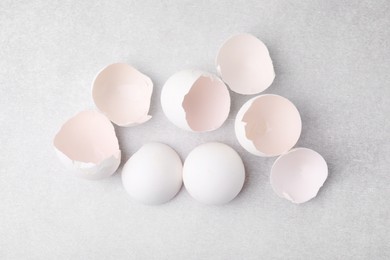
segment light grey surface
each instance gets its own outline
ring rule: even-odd
[[[390,1],[116,1],[4,1],[0,1],[0,235],[0,259],[390,259],[390,155]],[[117,61],[129,62],[151,77],[155,85],[151,109],[152,120],[142,126],[126,129],[116,127],[125,160],[145,142],[161,141],[175,148],[183,158],[197,145],[207,141],[221,141],[234,147],[243,158],[248,173],[243,192],[229,205],[218,207],[203,206],[192,199],[184,189],[170,203],[155,207],[139,205],[129,198],[122,187],[119,173],[103,181],[91,182],[70,177],[54,155],[51,142],[57,130],[64,121],[79,111],[94,107],[90,94],[90,84],[95,74],[104,66]],[[277,75],[273,85],[265,92],[280,94],[292,100],[301,112],[303,123],[303,133],[298,145],[314,149],[321,153],[329,164],[330,176],[316,199],[298,206],[277,197],[269,185],[269,170],[275,158],[265,159],[250,155],[239,146],[233,134],[233,120],[239,108],[249,97],[232,94],[232,107],[229,119],[220,130],[206,134],[192,134],[180,130],[167,121],[161,110],[159,95],[163,84],[170,75],[181,69],[194,68],[215,72],[214,58],[220,45],[230,36],[240,32],[249,32],[262,39],[269,47]]]

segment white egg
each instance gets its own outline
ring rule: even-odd
[[[183,181],[186,189],[193,198],[202,203],[215,205],[224,204],[234,199],[239,193],[243,186],[245,178],[245,170],[244,165],[240,157],[234,149],[224,144],[212,142],[214,143],[206,143],[197,147],[190,152],[185,161],[183,169]]]
[[[266,94],[257,96],[251,99],[244,104],[239,111],[236,117],[235,124],[235,134],[241,146],[254,155],[266,157],[277,156],[290,150],[297,142],[301,133],[302,124],[299,112],[292,102],[282,96],[270,94]]]
[[[224,123],[228,116],[230,109],[230,95],[228,89],[221,79],[216,76],[209,73],[195,70],[186,70],[173,74],[167,81],[163,87],[161,95],[161,103],[163,111],[167,118],[174,124],[180,128],[190,131],[197,132],[205,132],[217,129]]]
[[[140,72],[133,67],[123,63],[116,63],[106,67],[98,73],[93,82],[92,89],[92,93],[93,99],[98,109],[104,113],[111,121],[117,125],[126,127],[138,125],[147,121],[152,117],[148,114],[153,88],[153,84],[150,78]]]
[[[103,115],[95,111],[83,111],[70,119],[64,124],[54,138],[54,146],[57,154],[61,161],[79,177],[87,179],[100,179],[112,175],[119,166],[121,158],[121,154],[114,128],[110,121]]]
[[[294,203],[304,203],[315,197],[327,178],[328,174],[328,168],[325,160],[319,153],[307,148],[296,148],[280,156],[273,164],[270,177],[271,185],[277,195]]]
[[[122,171],[122,181],[125,189],[132,198],[144,204],[162,204],[172,199],[178,192],[182,185],[182,163],[179,156],[173,149],[166,145],[161,143],[149,143],[142,146],[125,164]]]
[[[272,83],[275,77],[274,67],[266,45],[256,37],[250,34],[239,34],[230,38],[223,44],[218,53],[216,61],[217,70],[222,79],[230,88],[234,92],[248,95],[260,93],[269,87]]]

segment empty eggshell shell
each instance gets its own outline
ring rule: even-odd
[[[116,170],[120,164],[121,154],[114,128],[110,121],[103,115],[95,111],[83,111],[70,119],[63,125],[57,134],[54,139],[54,146],[57,154],[60,160],[79,177],[87,179],[100,179],[112,175]]]
[[[292,102],[282,96],[270,94],[256,96],[244,104],[239,111],[236,117],[235,124],[235,130],[236,136],[240,144],[249,152],[258,156],[268,157],[280,155],[290,150],[296,143],[300,136],[302,125],[301,118],[299,112]]]
[[[97,107],[101,111],[113,122],[119,126],[127,127],[141,124],[149,120],[152,116],[148,115],[153,88],[153,84],[149,77],[143,74],[133,67],[123,63],[116,63],[106,67],[98,73],[94,80],[92,87],[92,93],[93,99]]]
[[[190,195],[198,201],[202,203],[215,205],[224,204],[234,199],[239,193],[243,186],[245,178],[245,170],[244,165],[240,157],[234,149],[224,144],[215,142],[203,144],[197,147],[190,152],[185,161],[183,169],[183,181],[186,188]]]
[[[328,168],[325,160],[320,154],[310,149],[304,148],[296,148],[279,157],[274,163],[272,168],[270,177],[271,185],[277,195],[294,203],[304,203],[315,197],[327,178],[328,174]]]
[[[225,84],[216,76],[209,73],[195,70],[186,70],[173,74],[167,81],[163,87],[161,95],[161,101],[163,112],[171,122],[180,128],[190,131],[197,132],[205,132],[214,130],[220,127],[227,118],[230,110],[230,94]]]
[[[269,87],[272,83],[275,77],[274,67],[266,45],[256,37],[250,34],[239,34],[230,38],[224,43],[220,49],[216,59],[216,64],[219,75],[222,79],[234,92],[247,95],[260,93]]]
[[[146,204],[159,204],[164,203],[172,199],[180,189],[182,185],[182,163],[177,153],[167,145],[159,143],[149,143],[142,146],[126,163],[122,171],[122,182],[126,190],[131,197],[140,202]]]

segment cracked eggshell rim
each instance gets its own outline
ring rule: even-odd
[[[111,176],[116,171],[120,164],[121,160],[121,153],[120,149],[117,153],[97,164],[92,163],[88,163],[74,160],[72,160],[67,156],[56,148],[55,147],[55,151],[59,159],[67,169],[71,170],[74,176],[85,179],[92,180],[97,180],[105,178]]]
[[[238,141],[243,148],[252,154],[262,157],[271,157],[278,156],[289,151],[297,142],[300,136],[302,127],[302,123],[301,118],[299,112],[295,106],[291,101],[284,97],[279,95],[273,94],[263,94],[254,97],[248,100],[240,109],[236,117],[234,126],[235,130],[235,134]],[[247,138],[246,129],[246,123],[242,121],[246,113],[252,105],[254,101],[260,98],[267,97],[271,97],[276,97],[281,98],[288,101],[292,105],[291,108],[293,108],[299,118],[297,122],[299,130],[299,134],[297,134],[295,142],[284,150],[278,153],[274,154],[269,154],[261,151],[257,149],[253,141]]]
[[[277,158],[274,163],[271,169],[270,180],[271,186],[275,193],[280,197],[288,200],[296,204],[304,203],[316,197],[319,191],[324,184],[328,176],[328,167],[324,158],[317,152],[308,148],[303,148],[295,148]]]
[[[86,110],[79,113],[69,119],[63,124],[53,140],[53,145],[57,156],[64,166],[72,172],[74,176],[85,179],[92,180],[96,180],[108,177],[112,175],[116,171],[120,164],[121,160],[121,152],[119,148],[118,140],[115,133],[115,130],[109,119],[100,113],[92,110]],[[65,128],[74,130],[70,131],[80,135],[84,134],[88,135],[88,131],[82,134],[79,127],[72,125],[77,123],[77,119],[83,117],[88,117],[98,119],[91,123],[92,124],[96,124],[99,119],[99,124],[105,124],[106,130],[110,132],[112,140],[114,140],[113,146],[117,148],[110,155],[105,158],[102,158],[94,162],[91,160],[82,161],[78,159],[73,159],[70,157],[79,157],[74,155],[67,155],[66,152],[61,150],[58,146],[63,146],[60,140],[67,135],[61,131],[67,131]],[[69,134],[67,142],[72,144],[72,138],[77,138]],[[88,122],[85,119],[78,122],[84,124]],[[95,153],[94,149],[100,149],[98,148],[93,148],[91,153]],[[85,127],[81,127],[81,131],[85,129]]]
[[[209,132],[218,129],[226,120],[230,112],[230,94],[228,89],[224,82],[216,75],[206,72],[198,70],[183,70],[174,74],[167,80],[162,89],[161,94],[161,104],[163,112],[170,122],[182,129],[193,132]],[[195,84],[201,77],[206,77],[221,84],[227,90],[223,90],[225,96],[220,98],[225,98],[221,113],[221,118],[218,119],[219,122],[213,127],[206,130],[195,130],[192,128],[187,120],[187,115],[184,107],[185,99],[188,95]]]
[[[246,95],[250,95],[257,94],[265,90],[272,85],[275,77],[275,73],[273,63],[267,47],[260,39],[249,33],[242,33],[240,34],[234,35],[224,41],[224,42],[219,49],[215,59],[215,63],[218,74],[231,90],[239,94]]]
[[[188,124],[186,120],[186,114],[184,109],[182,105],[184,96],[188,93],[195,82],[204,72],[197,70],[184,70],[176,73],[169,78],[164,85],[161,92],[161,101],[162,109],[167,118],[175,125],[185,130],[189,131],[193,131]]]
[[[96,75],[92,83],[91,89],[93,101],[99,110],[104,114],[115,124],[122,127],[129,127],[138,125],[147,122],[151,117],[148,113],[150,108],[151,98],[153,90],[153,83],[149,77],[142,73],[134,67],[125,63],[113,63],[101,69]],[[123,113],[127,113],[127,115],[123,115]]]

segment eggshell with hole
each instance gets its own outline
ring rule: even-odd
[[[63,164],[73,171],[76,176],[91,180],[104,178],[113,174],[119,166],[121,157],[121,153],[113,125],[104,115],[95,111],[84,111],[79,113],[67,121],[61,128],[54,138],[54,145],[56,153]]]
[[[236,117],[235,124],[235,134],[241,146],[254,155],[266,157],[277,156],[290,150],[297,142],[300,136],[302,125],[301,118],[299,112],[292,102],[282,96],[270,94],[256,96],[246,102],[240,109]]]
[[[272,167],[270,178],[272,188],[277,195],[290,201],[297,204],[306,202],[314,198],[326,180],[328,175],[328,168],[326,162],[322,156],[317,152],[307,148],[296,148],[277,158]]]
[[[218,74],[222,79],[230,88],[234,92],[247,95],[256,94],[261,92],[268,88],[272,83],[275,77],[274,67],[268,50],[265,44],[261,40],[250,34],[238,34],[225,41],[217,54],[216,63]]]
[[[221,143],[212,142],[200,145],[191,151],[184,162],[183,173],[183,181],[186,189],[192,197],[201,203],[215,205],[224,204],[234,199],[239,193],[243,186],[245,178],[245,169],[242,160],[235,150],[229,146]]]
[[[131,157],[124,166],[122,172],[122,182],[125,188],[125,189],[132,198],[144,204],[162,204],[172,199],[178,192],[182,185],[182,163],[177,153],[167,145],[160,143],[149,143],[144,145],[135,153]]]
[[[149,120],[152,116],[148,115],[153,88],[153,84],[150,78],[143,74],[133,67],[123,63],[116,63],[108,66],[101,70],[94,79],[92,86],[92,93],[93,99],[98,109],[102,112],[114,123],[119,126],[127,127],[141,124]]]
[[[205,132],[214,130],[218,128],[224,123],[228,116],[230,109],[230,94],[225,84],[216,76],[209,73],[196,70],[185,70],[174,74],[167,81],[163,87],[161,95],[161,103],[163,111],[167,118],[174,124],[180,128],[194,132]]]

